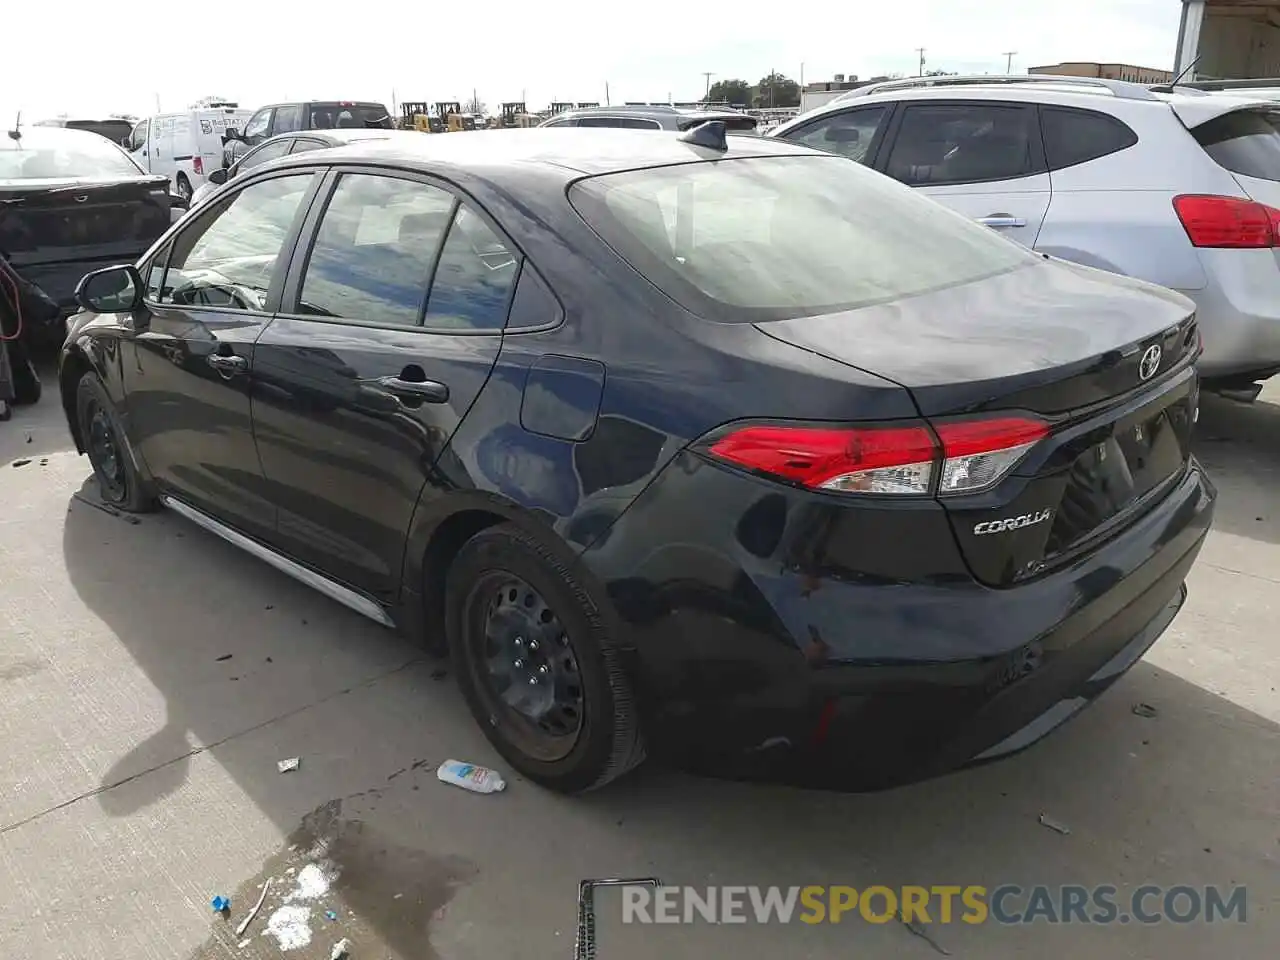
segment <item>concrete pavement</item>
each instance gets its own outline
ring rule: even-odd
[[[1087,926],[932,925],[936,945],[960,958],[1272,956],[1280,939],[1280,693],[1280,386],[1250,408],[1206,398],[1198,447],[1222,492],[1216,527],[1191,577],[1189,604],[1142,664],[1086,713],[1037,747],[1006,762],[884,794],[853,796],[700,780],[649,766],[611,789],[577,800],[555,797],[515,778],[503,795],[475,796],[436,782],[433,768],[447,757],[499,764],[442,668],[397,638],[170,514],[130,521],[93,506],[88,464],[71,449],[54,395],[0,429],[0,941],[25,958],[325,958],[338,938],[350,939],[352,960],[571,957],[578,881],[588,876],[656,876],[668,884],[886,884],[1247,885],[1248,923]],[[932,957],[938,949],[897,922],[771,925],[622,926],[616,899],[604,895],[600,911],[600,960],[647,957]],[[244,937],[234,930],[270,878],[266,902]],[[232,897],[230,921],[209,908],[215,893]],[[1066,837],[1037,822],[1042,813],[1072,829]],[[301,768],[281,775],[275,761],[296,755]],[[1157,707],[1152,719],[1131,712],[1137,701]]]

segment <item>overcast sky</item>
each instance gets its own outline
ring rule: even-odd
[[[553,100],[604,100],[606,81],[613,101],[697,98],[704,90],[703,72],[754,82],[773,69],[808,82],[843,74],[916,73],[916,47],[925,46],[928,69],[1002,73],[1005,50],[1016,50],[1014,69],[1064,60],[1117,61],[1170,69],[1176,44],[1181,0],[810,0],[801,4],[698,4],[684,0],[648,0],[637,5],[578,0],[491,0],[442,9],[431,4],[384,0],[302,6],[273,0],[227,0],[184,6],[64,0],[60,4],[9,3],[3,32],[11,40],[0,62],[0,107],[7,115],[20,106],[31,120],[65,111],[149,113],[183,108],[202,96],[217,94],[251,106],[282,99],[366,98],[384,101],[468,99],[473,88],[488,105],[524,98],[533,109]]]

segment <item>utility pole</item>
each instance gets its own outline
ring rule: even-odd
[[[1008,51],[1001,54],[1006,56],[1006,73],[1007,75],[1011,73],[1011,69],[1012,57],[1017,54],[1017,51]]]
[[[704,101],[709,98],[710,82],[711,78],[715,74],[712,72],[705,72],[704,70],[703,74],[705,81]]]
[[[611,105],[609,86],[608,81],[605,81],[604,88],[605,86],[605,105],[607,106]]]
[[[804,73],[805,65],[802,61],[800,65],[799,77],[801,90],[803,91],[805,85],[804,80]]]
[[[919,65],[918,76],[923,76],[926,63],[925,52],[926,48],[921,47],[919,48],[913,48],[919,53]]]

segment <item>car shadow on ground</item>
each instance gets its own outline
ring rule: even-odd
[[[474,887],[491,892],[470,908],[486,919],[485,945],[510,943],[509,957],[569,955],[577,881],[587,876],[656,875],[666,884],[1020,884],[1261,883],[1279,865],[1274,784],[1280,727],[1175,675],[1143,663],[1081,717],[1031,750],[1001,763],[885,793],[854,795],[702,780],[650,765],[611,788],[585,797],[563,799],[518,781],[500,798],[478,798],[435,782],[433,768],[446,757],[496,762],[443,668],[390,631],[377,627],[169,513],[133,521],[97,507],[88,481],[66,516],[63,549],[70,580],[85,605],[104,621],[166,701],[167,722],[104,773],[97,801],[110,816],[132,816],[182,789],[197,758],[211,757],[295,848],[329,830],[330,849],[347,851],[344,904],[367,946],[402,958],[474,956],[456,945],[473,932],[446,920],[450,901]],[[957,925],[937,933],[945,948],[1013,956],[1047,942],[1043,926],[999,932]],[[1144,931],[1143,949],[1178,944],[1169,955],[1208,956],[1213,928]],[[743,931],[717,926],[701,931],[691,956],[737,948]],[[1233,955],[1262,955],[1266,924],[1233,929]],[[283,847],[236,896],[242,902],[292,855]],[[548,919],[545,900],[517,893],[563,889],[560,917]],[[236,939],[217,931],[197,956],[223,956]],[[275,760],[301,756],[300,771],[283,777]],[[1040,823],[1042,813],[1072,829],[1064,836]],[[1153,719],[1130,710],[1139,700],[1157,708]],[[246,957],[273,956],[255,939]],[[895,925],[905,950],[919,945]],[[674,941],[657,952],[683,956]]]
[[[1214,525],[1217,530],[1271,544],[1280,543],[1280,499],[1276,496],[1280,488],[1280,404],[1262,399],[1246,405],[1207,392],[1202,396],[1194,446],[1196,454],[1208,470],[1220,493]]]

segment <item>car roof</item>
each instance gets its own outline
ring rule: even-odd
[[[717,151],[683,142],[675,131],[651,131],[608,128],[522,128],[430,134],[411,131],[328,149],[321,158],[311,154],[296,154],[270,162],[273,169],[295,165],[373,162],[394,166],[430,168],[454,167],[484,174],[493,181],[502,180],[504,171],[513,175],[531,166],[562,171],[566,180],[589,175],[715,159],[736,159],[746,157],[802,155],[826,156],[822,152],[784,141],[729,134],[727,151]]]
[[[749,116],[741,112],[723,108],[679,107],[672,105],[653,104],[648,105],[600,106],[568,109],[548,119],[554,120],[567,117],[598,116],[628,116],[652,118],[711,119],[726,117]]]

